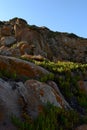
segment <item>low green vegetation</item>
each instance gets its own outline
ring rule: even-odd
[[[59,108],[56,107],[49,103],[48,102],[44,108],[43,112],[39,114],[39,116],[35,119],[31,121],[30,120],[30,119],[27,115],[27,118],[23,121],[22,121],[16,117],[14,116],[11,117],[12,122],[18,129],[19,130],[59,130],[57,129],[62,130],[73,130],[77,125],[78,124],[84,123],[87,122],[86,118],[87,120],[87,118],[83,117],[80,118],[79,114],[76,112],[72,110],[66,110]]]
[[[87,79],[87,64],[76,63],[70,62],[63,62],[59,61],[55,63],[47,60],[42,61],[38,61],[32,60],[30,58],[30,62],[32,62],[36,64],[37,65],[41,66],[51,72],[50,73],[50,74],[44,76],[39,79],[38,80],[42,82],[47,82],[48,80],[52,80],[56,82],[64,97],[68,102],[69,104],[73,109],[74,110],[67,110],[61,109],[56,107],[51,104],[47,104],[44,109],[44,112],[39,115],[35,120],[30,121],[30,119],[28,115],[26,116],[28,117],[23,120],[25,121],[22,121],[17,118],[13,116],[12,118],[12,122],[17,126],[19,130],[59,130],[74,130],[74,128],[80,124],[82,124],[87,123],[87,94],[86,92],[81,90],[78,83],[80,81],[85,81],[83,80]],[[0,69],[0,77],[6,77],[10,78],[17,79],[17,75],[15,72],[12,74],[8,74],[10,73],[6,70],[2,71]],[[26,57],[25,59],[22,60],[26,60]]]
[[[34,61],[33,60],[34,63],[43,67],[47,69],[52,72],[58,73],[62,73],[65,72],[63,73],[68,72],[74,71],[73,72],[75,71],[78,72],[80,71],[84,73],[87,68],[87,64],[76,63],[72,62],[63,62],[59,61],[55,63],[56,62],[51,62],[47,60],[42,62]]]
[[[48,81],[49,80],[54,80],[54,74],[52,73],[50,73],[46,75],[42,77],[41,77],[39,81],[44,82]]]
[[[83,113],[87,112],[87,96],[86,92],[81,91],[78,85],[78,81],[83,80],[84,80],[87,75],[87,64],[76,63],[70,62],[61,62],[59,61],[56,63],[48,61],[39,62],[35,61],[35,64],[39,65],[45,68],[50,71],[54,74],[54,80],[58,85],[61,91],[65,97],[66,99],[70,104],[70,105],[76,109],[79,109],[79,111],[83,111]]]
[[[87,64],[76,63],[72,62],[67,62],[59,61],[55,63],[56,62],[52,62],[48,60],[40,61],[38,61],[32,60],[31,59],[29,60],[37,65],[41,66],[51,72],[50,75],[46,75],[43,77],[41,77],[40,81],[43,82],[47,82],[45,81],[51,80],[55,81],[58,85],[61,91],[65,98],[70,104],[72,107],[78,111],[83,114],[83,113],[87,112],[87,96],[86,92],[82,92],[79,87],[78,85],[78,81],[83,80],[84,82],[84,80],[87,76]],[[23,60],[27,60],[25,59],[27,58],[23,59]]]
[[[14,80],[18,78],[18,77],[15,71],[12,73],[11,73],[7,70],[2,70],[1,68],[0,73],[0,78],[4,78],[13,79]]]

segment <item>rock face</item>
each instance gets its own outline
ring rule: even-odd
[[[0,129],[5,130],[6,129],[7,130],[11,129],[16,130],[16,129],[12,124],[10,121],[9,117],[11,113],[13,113],[18,117],[20,113],[19,109],[18,106],[19,108],[17,100],[18,96],[17,92],[16,90],[14,94],[14,90],[13,92],[11,85],[7,82],[6,82],[2,79],[0,77]],[[4,124],[5,122],[5,126]]]
[[[56,92],[51,86],[45,83],[42,83],[36,80],[28,80],[24,83],[20,82],[8,81],[8,82],[0,78],[0,128],[5,129],[7,130],[7,126],[9,126],[9,130],[12,126],[13,129],[13,127],[9,119],[9,116],[12,116],[13,114],[20,118],[22,117],[23,112],[26,113],[33,118],[37,117],[38,114],[43,111],[43,106],[48,102],[49,102],[61,108],[65,107],[68,108],[68,106],[64,101],[64,100],[61,96],[61,95]],[[4,121],[6,125],[4,127]]]
[[[26,81],[24,85],[25,85],[25,87],[27,90],[25,94],[25,96],[23,93],[24,98],[27,102],[28,106],[27,109],[29,113],[32,113],[30,114],[34,116],[34,117],[38,115],[38,113],[42,111],[43,109],[43,105],[44,105],[48,102],[49,102],[55,105],[56,106],[61,107],[59,108],[68,107],[64,102],[62,97],[57,93],[56,92],[52,87],[45,83],[42,83],[38,81],[34,80],[29,80],[27,81]],[[27,94],[27,99],[26,97]],[[62,104],[61,102],[62,100]]]
[[[10,36],[11,34],[11,27],[7,26],[4,25],[1,29],[0,27],[0,35],[3,36]]]
[[[1,40],[2,45],[6,46],[10,46],[16,42],[16,41],[15,37],[10,36],[8,37],[2,37]]]
[[[69,71],[64,63],[64,73],[62,70],[63,65],[56,66],[55,68],[55,64],[51,64],[54,62],[49,62],[49,60],[54,61],[62,60],[65,61],[73,61],[77,62],[86,63],[87,61],[87,39],[76,36],[78,35],[73,34],[54,32],[45,27],[38,27],[34,25],[29,25],[25,20],[18,18],[14,18],[9,21],[5,22],[0,22],[0,130],[14,130],[18,129],[12,124],[10,116],[14,115],[20,119],[20,120],[24,120],[26,115],[33,119],[37,117],[43,111],[44,107],[49,102],[55,106],[60,108],[62,110],[76,110],[82,116],[87,115],[86,103],[87,99],[86,95],[87,93],[87,74],[86,69],[82,64],[81,68],[76,64],[72,69],[72,65]],[[45,65],[46,69],[31,62],[33,60],[41,62]],[[86,130],[87,126],[86,124],[81,126],[76,128],[76,130]],[[68,121],[69,120],[64,120],[64,123]],[[60,71],[56,70],[60,68]],[[80,103],[81,97],[82,99]],[[73,123],[72,126],[73,128]]]
[[[5,40],[4,45],[9,47],[7,48],[9,48],[11,52],[10,56],[15,55],[15,50],[18,50],[18,55],[16,53],[16,56],[22,55],[26,53],[25,52],[30,55],[40,55],[44,57],[54,61],[61,60],[67,60],[71,61],[80,62],[86,63],[87,61],[87,39],[85,38],[78,37],[78,36],[72,33],[70,34],[66,33],[54,32],[45,27],[39,27],[32,25],[32,26],[27,24],[27,23],[25,20],[17,18],[14,18],[7,22],[0,22],[2,23],[0,26],[0,38],[4,37]],[[22,46],[17,46],[20,42],[24,42],[28,44],[22,44]],[[12,47],[13,42],[14,44],[14,40],[16,42],[14,47]],[[3,45],[3,41],[1,40],[0,39],[0,44]],[[2,50],[0,53],[1,54],[3,54]],[[0,49],[1,51],[1,47]],[[6,49],[5,51],[7,51]],[[10,36],[12,37],[9,37]]]
[[[19,77],[21,77],[25,78],[23,77],[28,78],[36,78],[37,79],[46,75],[50,74],[50,72],[49,72],[43,68],[39,66],[37,66],[34,64],[30,62],[29,62],[19,59],[13,57],[1,56],[0,57],[0,70],[3,71],[4,71],[5,69],[6,73],[15,75]]]

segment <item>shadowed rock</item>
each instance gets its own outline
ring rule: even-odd
[[[62,108],[66,108],[68,107],[67,102],[66,104],[64,100],[59,93],[57,93],[55,89],[51,86],[45,83],[42,83],[36,80],[28,80],[23,84],[22,82],[6,81],[0,78],[0,128],[8,130],[7,128],[14,128],[13,130],[16,128],[12,125],[11,120],[10,120],[12,115],[15,115],[16,117],[23,118],[23,113],[25,113],[31,117],[32,118],[36,118],[40,112],[42,112],[45,105],[49,102],[53,104],[58,107]],[[3,125],[5,122],[5,126]],[[62,101],[62,105],[61,103]]]

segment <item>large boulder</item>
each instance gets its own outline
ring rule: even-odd
[[[26,115],[32,118],[36,118],[39,114],[39,113],[43,112],[43,109],[45,105],[49,102],[58,107],[63,108],[68,108],[67,104],[66,104],[61,96],[54,88],[49,85],[45,83],[40,82],[36,80],[28,80],[24,83],[20,81],[21,82],[16,82],[12,80],[10,80],[6,81],[0,78],[0,126],[1,130],[11,130],[9,129],[15,130],[15,127],[12,125],[11,118],[13,115],[21,119],[24,119]]]
[[[1,45],[10,46],[16,42],[16,38],[12,36],[7,36],[9,37],[2,37],[1,40]]]
[[[12,37],[8,38],[1,38],[1,42],[0,53],[2,55],[8,56],[19,57],[22,55],[27,54],[31,54],[32,52],[32,50],[33,46],[28,44],[28,42],[24,41],[19,42],[14,44],[15,38],[10,38]]]
[[[0,55],[0,70],[3,71],[9,75],[14,75],[18,77],[32,78],[36,78],[37,79],[47,75],[51,73],[49,72],[45,69],[41,67],[36,65],[33,63],[23,60],[13,57],[9,57]]]
[[[32,116],[36,117],[40,111],[41,112],[43,109],[43,105],[44,105],[48,102],[52,103],[53,104],[58,107],[62,108],[62,106],[60,100],[58,100],[57,95],[59,98],[59,96],[54,89],[50,88],[52,87],[44,83],[38,82],[40,81],[33,80],[29,80],[25,82],[25,87],[27,90],[28,96],[26,100],[28,101],[28,107],[27,109],[29,113],[31,113]],[[30,106],[30,110],[29,108]]]

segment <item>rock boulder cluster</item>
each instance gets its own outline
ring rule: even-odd
[[[5,22],[0,22],[0,54],[3,55],[14,56],[18,57],[24,54],[35,55],[40,55],[53,61],[63,60],[66,61],[82,62],[85,63],[87,62],[87,39],[85,38],[78,37],[78,36],[72,33],[70,34],[66,33],[54,32],[45,27],[38,27],[34,25],[30,25],[24,20],[19,18],[15,18]]]
[[[29,115],[33,119],[37,117],[43,110],[44,105],[49,102],[55,106],[59,107],[59,108],[68,110],[68,109],[72,110],[73,109],[66,100],[60,90],[56,81],[49,80],[46,82],[41,82],[40,79],[47,75],[50,75],[51,73],[50,71],[33,63],[29,61],[24,60],[22,59],[41,61],[48,60],[55,61],[55,62],[59,60],[62,61],[71,61],[85,63],[87,62],[87,39],[85,38],[78,37],[77,35],[73,34],[54,32],[45,27],[38,27],[34,25],[30,25],[24,20],[20,18],[15,18],[8,21],[0,21],[0,130],[16,130],[16,127],[11,123],[10,116],[13,115],[21,119],[24,113]],[[87,82],[81,80],[77,83],[79,84],[79,88],[86,92],[87,94]],[[87,129],[87,125],[86,124],[84,125],[76,128],[76,130],[79,130],[83,128],[85,130]]]

